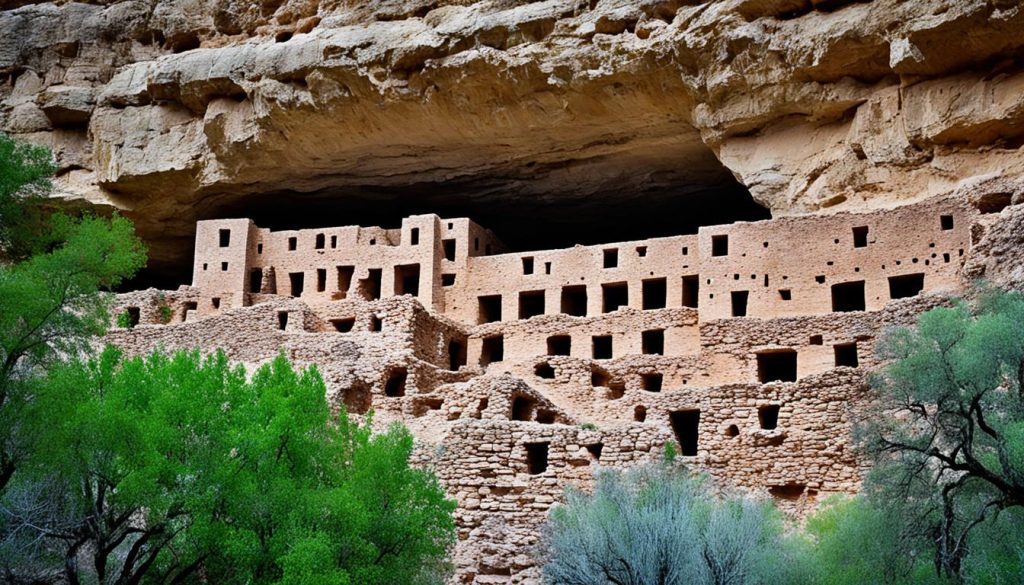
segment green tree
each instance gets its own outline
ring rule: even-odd
[[[132,275],[145,263],[145,250],[129,221],[117,215],[109,219],[94,217],[75,218],[59,213],[48,213],[43,204],[53,166],[47,150],[18,143],[0,133],[0,493],[7,484],[21,459],[32,450],[32,434],[26,431],[25,408],[32,395],[33,382],[53,361],[82,351],[92,336],[103,333],[109,320],[108,303],[100,291],[115,287]]]
[[[553,509],[544,531],[542,561],[545,581],[559,585],[679,585],[683,584],[736,585],[807,582],[803,562],[805,552],[800,541],[784,537],[781,518],[769,503],[737,495],[715,496],[707,478],[662,462],[629,471],[600,470],[592,495],[573,489],[567,490],[565,504]]]
[[[1017,292],[986,291],[974,302],[956,301],[952,307],[932,309],[919,317],[915,328],[896,329],[881,344],[881,356],[891,362],[872,382],[879,393],[878,413],[860,435],[877,462],[866,486],[871,497],[929,540],[937,574],[963,581],[968,578],[963,565],[974,547],[983,546],[975,532],[994,530],[1008,512],[1017,518],[1024,501],[1024,296]]]
[[[240,584],[281,583],[417,584],[443,581],[446,572],[445,555],[454,539],[453,502],[447,499],[432,473],[409,467],[413,438],[398,425],[379,435],[349,421],[344,411],[336,418],[331,416],[322,379],[314,367],[298,372],[281,356],[248,377],[242,367],[233,367],[221,352],[203,359],[196,351],[124,360],[116,349],[109,348],[93,360],[52,366],[37,405],[52,421],[44,442],[3,502],[8,534],[0,555],[15,566],[52,567],[55,558],[67,583],[175,583],[197,581]]]

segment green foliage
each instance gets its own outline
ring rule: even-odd
[[[600,471],[593,495],[570,489],[564,505],[553,509],[544,533],[543,573],[547,582],[562,585],[605,585],[609,583],[628,583],[636,585],[659,585],[671,583],[749,585],[763,583],[806,583],[803,543],[784,536],[781,518],[768,503],[740,496],[717,497],[705,477],[690,474],[686,470],[661,464],[626,472]]]
[[[1019,292],[985,291],[973,305],[960,300],[951,307],[934,309],[919,316],[916,328],[895,330],[881,343],[881,356],[891,362],[872,382],[880,394],[879,411],[858,434],[877,461],[867,484],[873,502],[924,536],[931,544],[930,552],[940,573],[950,578],[966,579],[964,562],[972,553],[972,543],[982,542],[974,536],[975,531],[993,529],[994,514],[1024,505],[1024,328],[1024,297]]]
[[[599,430],[596,424],[588,422],[585,422],[578,425],[580,429],[594,431]]]
[[[161,324],[166,324],[170,322],[173,316],[173,311],[171,307],[167,302],[164,293],[160,292],[157,296],[157,304],[158,318]]]
[[[133,326],[131,317],[130,313],[126,309],[117,314],[116,319],[116,326],[120,328],[127,329],[131,328]]]
[[[20,260],[38,250],[39,238],[46,232],[45,215],[42,208],[45,196],[51,188],[50,177],[56,169],[52,155],[48,149],[15,140],[0,132],[0,260]]]
[[[28,535],[46,547],[33,549],[14,537],[5,541],[0,559],[15,559],[16,566],[38,565],[50,557],[75,559],[68,580],[109,583],[190,581],[248,584],[379,583],[413,584],[444,581],[446,551],[454,540],[453,506],[431,474],[408,466],[413,438],[398,425],[381,434],[349,421],[343,411],[338,420],[331,417],[322,380],[315,367],[296,372],[282,355],[248,378],[220,352],[204,359],[196,352],[156,353],[146,358],[125,359],[110,347],[94,360],[52,366],[33,406],[46,415],[46,438],[17,477],[21,492],[58,493],[61,506],[39,506],[40,496],[12,517],[25,519],[19,526],[8,525],[5,533]],[[17,510],[19,501],[6,499],[3,507]]]
[[[678,450],[674,442],[669,441],[664,444],[662,459],[666,464],[670,464],[674,463],[678,455]]]

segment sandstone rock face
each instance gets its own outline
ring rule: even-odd
[[[52,146],[59,157],[61,197],[121,208],[138,222],[159,267],[186,258],[195,219],[238,214],[256,201],[271,205],[300,201],[391,202],[428,209],[459,202],[460,212],[489,214],[521,220],[542,205],[561,223],[599,218],[602,206],[646,207],[667,201],[718,201],[726,208],[744,188],[775,215],[885,207],[994,180],[1018,188],[1023,165],[1017,146],[1024,131],[1024,75],[1014,61],[1024,50],[1024,9],[1015,0],[875,0],[866,2],[794,0],[543,0],[390,0],[370,3],[347,0],[196,1],[109,0],[95,3],[20,1],[0,13],[0,129]]]

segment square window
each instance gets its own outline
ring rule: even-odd
[[[618,249],[608,249],[603,251],[603,268],[613,268],[618,266]]]
[[[664,330],[659,329],[657,330],[642,331],[642,353],[649,355],[664,355]]]
[[[729,245],[727,235],[716,235],[712,237],[712,256],[724,256],[728,255]]]
[[[854,368],[858,367],[858,355],[856,343],[849,343],[845,344],[838,344],[834,346],[835,367],[850,367]]]
[[[601,336],[592,336],[592,353],[593,359],[612,359],[613,355],[613,339],[611,335],[605,335]]]
[[[954,226],[954,219],[952,215],[940,215],[940,225],[942,230],[952,230]]]
[[[534,273],[534,257],[522,257],[522,267],[524,275],[530,275]]]

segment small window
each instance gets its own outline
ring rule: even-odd
[[[223,271],[227,271],[229,267],[229,263],[227,262],[222,262],[221,265],[221,270]]]
[[[780,409],[780,405],[763,405],[758,408],[758,416],[760,428],[766,430],[773,430],[777,428],[778,424],[778,418]]]
[[[517,395],[512,401],[511,407],[510,420],[517,421],[530,421],[536,408],[536,402],[527,396]]]
[[[604,335],[600,336],[592,336],[592,353],[593,359],[612,359],[613,355],[613,339],[611,335]]]
[[[337,291],[342,294],[338,296],[343,299],[346,298],[351,285],[352,278],[354,275],[355,266],[336,266],[337,280]]]
[[[731,297],[732,317],[743,317],[747,315],[747,307],[749,292],[747,291],[731,291]]]
[[[257,254],[262,254],[263,252],[263,245],[264,244],[260,243],[258,244],[257,245]]]
[[[607,249],[603,251],[603,268],[613,268],[618,266],[618,249]]]
[[[449,370],[453,371],[457,371],[467,363],[466,347],[464,343],[457,340],[451,340],[448,345],[449,366]]]
[[[385,383],[385,395],[389,397],[401,397],[405,395],[407,378],[408,374],[406,368],[400,368],[390,373]]]
[[[334,250],[337,246],[337,237],[336,235],[332,235],[330,241],[330,247]]]
[[[585,447],[590,456],[596,461],[600,460],[602,454],[603,448],[603,443],[595,443],[586,445]]]
[[[586,285],[571,285],[569,286],[564,286],[561,291],[561,313],[572,316],[585,317],[587,314],[587,306],[588,302]]]
[[[687,254],[688,256],[688,246],[683,246],[681,250],[682,255],[686,256]]]
[[[522,260],[522,267],[524,275],[530,275],[534,273],[534,257],[523,257]]]
[[[288,240],[288,250],[291,251],[295,251],[297,248],[297,237],[289,237]]]
[[[249,290],[253,293],[260,293],[262,288],[263,274],[262,268],[252,268],[250,273]]]
[[[320,233],[315,235],[315,249],[325,249],[325,235],[322,233]]]
[[[940,225],[942,230],[952,230],[954,227],[954,219],[952,215],[940,215]]]
[[[456,274],[450,273],[446,273],[441,275],[441,282],[443,287],[450,287],[454,285],[456,281]]]
[[[480,362],[480,366],[486,366],[492,363],[503,361],[503,335],[497,335],[482,339],[482,348]]]
[[[316,269],[317,281],[317,292],[324,292],[326,289],[327,269]]]
[[[525,291],[519,293],[519,319],[528,319],[537,316],[543,315],[545,311],[545,290],[539,290],[537,291]]]
[[[888,278],[890,298],[895,299],[906,298],[915,296],[924,290],[924,279],[925,275],[921,273],[890,277]]]
[[[529,443],[525,444],[527,471],[532,475],[538,475],[544,473],[548,467],[549,442],[542,442],[540,443]]]
[[[784,301],[788,301],[792,300],[791,289],[781,289],[777,292],[779,292],[780,299]]]
[[[679,444],[681,456],[697,456],[698,446],[700,411],[698,410],[671,411],[669,418],[670,425]]]
[[[698,308],[699,300],[699,275],[682,276],[682,307]]]
[[[664,355],[664,330],[659,329],[655,330],[642,331],[642,353],[649,355]]]
[[[555,379],[555,371],[553,367],[547,362],[543,362],[536,365],[534,369],[535,374],[538,378],[545,379]]]
[[[858,355],[856,343],[848,343],[834,345],[835,367],[850,367],[854,368],[858,367]]]
[[[824,284],[826,280],[826,279],[825,275],[817,275],[815,278],[816,283],[820,284]]]
[[[219,229],[219,243],[220,247],[230,247],[230,229]]]
[[[760,353],[756,354],[758,379],[762,383],[778,381],[787,382],[795,382],[797,378],[797,352],[793,350],[780,350]]]
[[[394,283],[396,296],[407,295],[418,296],[419,292],[420,276],[420,264],[411,264],[409,265],[394,266]]]
[[[289,313],[286,311],[280,311],[277,313],[278,329],[281,330],[286,330],[288,322],[289,317]]]
[[[502,299],[501,295],[488,295],[478,297],[478,323],[482,324],[501,321],[502,317]]]
[[[650,392],[660,392],[662,388],[663,378],[663,374],[658,373],[641,374],[641,381],[643,390]]]
[[[866,306],[865,303],[865,285],[864,281],[851,282],[836,284],[831,286],[832,300],[832,308],[833,312],[841,312],[864,311]]]
[[[456,239],[443,239],[442,242],[444,257],[446,260],[453,261],[456,259]]]
[[[724,256],[728,255],[729,246],[728,241],[728,235],[716,235],[712,237],[712,256]]]
[[[420,232],[419,228],[412,228],[411,230],[410,245],[415,246],[419,244],[419,238]]]
[[[332,325],[337,332],[344,333],[351,332],[353,328],[355,323],[355,317],[349,317],[351,318],[334,319],[330,321]]]
[[[809,339],[809,345],[823,345],[823,335],[812,335]]]
[[[372,315],[370,319],[369,328],[369,332],[381,332],[383,325],[383,319],[376,315]]]
[[[637,405],[634,409],[634,421],[642,423],[646,421],[647,411],[646,407],[642,405]]]
[[[628,283],[623,282],[619,283],[614,283],[602,284],[603,306],[603,313],[609,313],[615,311],[621,307],[628,305]]]
[[[857,248],[867,247],[868,243],[868,226],[852,227],[854,247]]]
[[[369,243],[369,245],[374,246],[376,243],[376,238],[370,238]]]
[[[290,288],[292,297],[298,297],[302,295],[304,287],[304,272],[297,272],[295,273],[289,273]]]
[[[662,309],[666,307],[667,295],[667,281],[664,277],[657,279],[642,280],[642,302],[644,310]]]
[[[129,321],[128,329],[133,328],[139,324],[141,317],[141,312],[139,307],[127,307],[126,311],[128,315],[128,323]]]
[[[645,246],[640,246],[636,248],[636,250],[638,257],[646,257],[647,253],[647,247]]]
[[[554,356],[569,356],[571,353],[571,336],[567,335],[555,335],[547,338],[547,355]]]
[[[545,274],[550,275],[552,271],[552,264],[550,261],[544,263],[545,269]]]
[[[221,299],[218,297],[215,297],[211,298],[211,304],[214,309],[220,309],[221,303]]]

